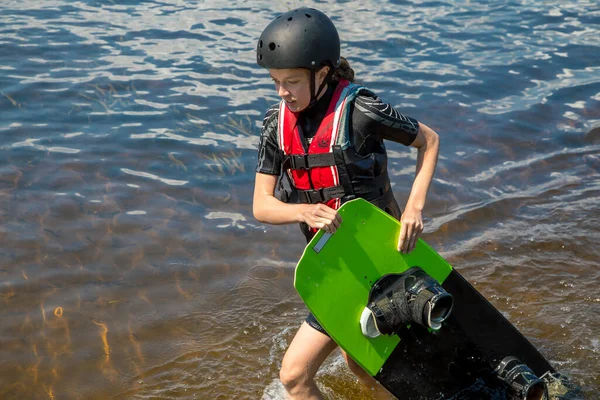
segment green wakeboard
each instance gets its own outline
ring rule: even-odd
[[[373,339],[366,338],[362,333],[358,324],[362,311],[367,304],[370,290],[373,284],[382,276],[389,273],[402,273],[414,265],[419,265],[426,272],[440,283],[446,279],[452,270],[451,266],[422,240],[419,240],[414,251],[407,255],[396,251],[400,228],[399,222],[365,200],[357,199],[343,205],[339,210],[343,223],[333,236],[320,230],[307,246],[301,259],[296,268],[294,286],[312,313],[334,340],[346,351],[350,350],[353,357],[372,377],[377,373],[400,340],[398,336],[383,336]]]
[[[397,251],[400,222],[362,198],[346,202],[338,211],[342,218],[341,227],[332,235],[319,230],[307,246],[296,268],[294,286],[311,312],[336,343],[354,359],[359,365],[399,399],[463,399],[512,398],[507,386],[495,378],[495,369],[506,356],[514,356],[526,364],[538,377],[555,373],[554,369],[528,340],[448,263],[420,238],[411,254],[403,254]],[[455,298],[453,311],[440,330],[433,331],[416,324],[408,325],[394,335],[369,338],[363,335],[360,326],[360,316],[368,302],[370,289],[378,279],[387,274],[403,272],[414,266],[419,266]]]

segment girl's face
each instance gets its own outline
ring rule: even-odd
[[[299,112],[307,108],[311,100],[310,85],[310,71],[301,67],[296,69],[269,69],[270,75],[274,82],[277,93],[285,102],[289,110],[293,112]],[[325,66],[316,73],[315,82],[315,90],[317,90],[325,78],[329,67]],[[323,89],[322,93],[326,92]]]

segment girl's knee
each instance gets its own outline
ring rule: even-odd
[[[318,369],[322,363],[335,347],[337,345],[328,336],[324,335],[310,326],[305,321],[294,338],[284,357],[280,371],[280,379],[283,385],[290,394],[295,393],[299,395],[303,393],[318,393],[314,383],[314,377]]]
[[[306,385],[311,379],[303,368],[292,364],[283,363],[279,373],[279,377],[282,384],[288,392],[292,391],[296,388],[302,387]]]

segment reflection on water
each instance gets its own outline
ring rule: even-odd
[[[277,98],[267,74],[255,67],[255,39],[275,14],[299,5],[292,2],[229,2],[201,1],[87,2],[8,0],[0,4],[0,241],[0,397],[8,399],[96,399],[115,398],[284,399],[277,377],[281,358],[307,311],[293,289],[293,270],[304,244],[296,226],[272,227],[255,222],[251,209],[256,146],[263,113]],[[442,139],[441,157],[427,204],[425,238],[478,287],[560,370],[573,378],[592,398],[600,389],[600,338],[598,274],[600,127],[600,9],[594,1],[563,2],[549,0],[490,4],[459,1],[440,2],[307,3],[331,14],[340,29],[344,50],[361,81],[399,109],[437,129]],[[318,375],[318,384],[330,399],[370,398],[335,352]],[[395,144],[388,145],[395,193],[401,204],[406,200],[414,172],[415,153]]]

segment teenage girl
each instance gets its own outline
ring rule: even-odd
[[[343,221],[336,210],[346,201],[358,197],[365,198],[401,221],[402,225],[398,242],[398,250],[407,253],[412,251],[423,229],[422,211],[437,162],[439,143],[438,135],[430,128],[415,119],[401,114],[369,90],[355,83],[354,72],[346,60],[340,56],[340,40],[335,26],[325,14],[312,8],[300,8],[280,15],[268,25],[260,36],[257,47],[257,63],[268,70],[281,101],[267,110],[261,132],[256,171],[253,210],[255,218],[264,223],[275,224],[299,223],[307,241],[320,229],[333,234]],[[322,399],[321,393],[313,381],[317,370],[336,345],[310,313],[285,353],[279,377],[291,399]],[[408,200],[402,214],[392,193],[387,167],[387,155],[383,139],[418,148],[416,174]],[[343,352],[350,369],[365,384],[374,387],[377,382]]]

